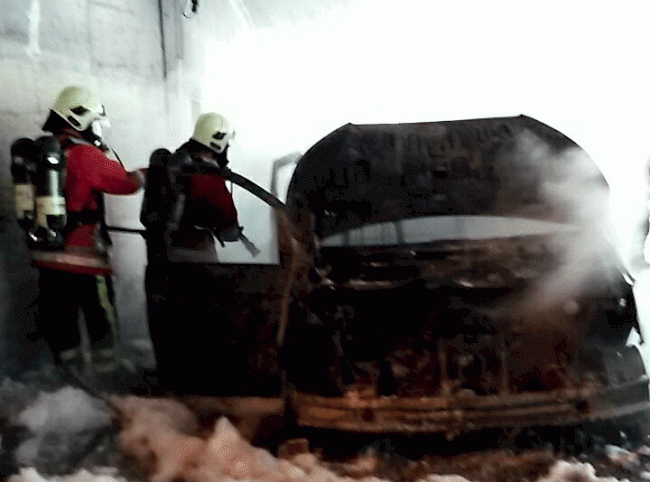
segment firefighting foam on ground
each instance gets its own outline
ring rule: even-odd
[[[421,440],[418,449],[404,452],[397,439],[386,436],[357,444],[357,452],[347,451],[336,457],[302,438],[285,441],[273,449],[251,444],[227,417],[213,415],[209,423],[173,397],[158,398],[129,396],[112,396],[109,403],[76,387],[66,386],[55,387],[55,377],[46,371],[28,384],[7,380],[0,386],[3,423],[3,450],[0,454],[0,468],[11,482],[65,481],[112,482],[149,480],[158,482],[177,481],[214,481],[243,480],[269,482],[403,481],[444,482],[482,481],[603,482],[648,480],[650,476],[650,447],[643,446],[632,449],[603,443],[588,454],[570,456],[539,437],[536,446],[524,450],[502,443],[499,448],[490,442],[468,444],[469,450],[447,447],[444,439]],[[353,446],[339,437],[338,443]],[[410,459],[408,455],[421,454]]]

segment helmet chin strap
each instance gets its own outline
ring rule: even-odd
[[[227,154],[227,150],[225,150],[221,153],[216,153],[215,151],[206,149],[202,152],[200,156],[203,161],[209,164],[216,164],[220,168],[224,168],[228,163]]]
[[[215,153],[214,157],[219,167],[224,168],[228,164],[227,153],[228,147],[226,147],[223,152],[219,153]]]
[[[84,139],[101,149],[107,148],[106,147],[101,136],[96,134],[91,127],[89,127],[83,131],[79,131]]]
[[[81,133],[84,139],[101,149],[106,149],[107,147],[103,140],[102,131],[102,127],[110,127],[110,123],[107,118],[100,118],[92,121],[87,128],[83,131]]]

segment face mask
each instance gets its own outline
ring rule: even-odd
[[[110,128],[110,122],[107,117],[102,117],[91,122],[90,128],[93,135],[98,139],[102,139],[102,128]]]

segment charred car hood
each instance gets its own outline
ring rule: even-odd
[[[363,226],[400,220],[437,216],[489,216],[527,219],[578,226],[600,224],[602,220],[593,218],[605,212],[593,204],[605,205],[607,185],[603,176],[585,152],[565,135],[532,118],[523,116],[422,123],[363,125],[347,124],[332,132],[308,150],[298,163],[288,189],[287,205],[295,220],[304,220],[306,211],[313,217],[315,234],[323,238]]]

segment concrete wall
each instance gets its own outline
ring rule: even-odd
[[[94,89],[105,104],[112,126],[105,135],[108,144],[114,148],[128,168],[147,166],[150,152],[159,147],[175,148],[191,134],[194,119],[204,107],[201,79],[205,61],[204,40],[223,41],[236,33],[243,25],[231,2],[201,2],[201,14],[189,19],[181,15],[186,0],[0,0],[0,165],[0,375],[12,375],[37,366],[49,357],[42,341],[30,339],[29,333],[34,327],[33,309],[36,296],[37,273],[30,267],[21,232],[14,219],[9,148],[17,137],[39,135],[41,126],[57,93],[66,85],[81,84]],[[115,268],[116,293],[123,341],[134,350],[129,356],[151,361],[143,288],[145,257],[144,243],[137,235],[115,234],[112,255]],[[129,197],[109,197],[107,211],[108,225],[140,227],[138,219],[141,199],[140,193]]]

